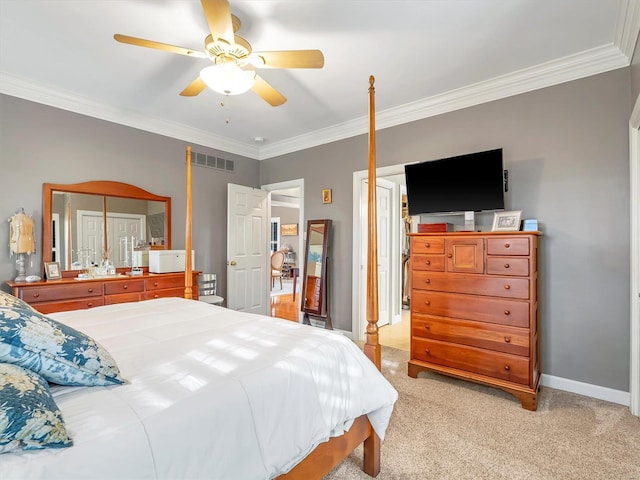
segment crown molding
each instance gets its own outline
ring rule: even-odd
[[[621,8],[621,20],[617,25],[616,43],[596,48],[444,93],[376,113],[376,125],[379,130],[547,87],[628,66],[633,49],[628,46],[635,43],[640,29],[640,0],[623,0]],[[260,147],[227,138],[163,119],[144,116],[134,111],[96,102],[64,92],[58,91],[0,72],[0,92],[16,97],[154,133],[254,159],[263,160],[368,133],[368,117],[364,116],[342,123]]]
[[[631,63],[640,29],[640,0],[621,0],[619,10],[614,37],[614,43],[628,59],[629,63]]]
[[[378,130],[395,126],[520,94],[628,66],[629,60],[618,47],[610,44],[542,64],[424,99],[382,111],[376,112],[376,126]],[[368,129],[368,117],[360,117],[354,120],[262,147],[259,154],[261,160],[367,133]]]
[[[258,159],[259,151],[257,147],[216,135],[175,122],[168,121],[164,119],[142,115],[135,111],[93,101],[84,97],[53,89],[0,71],[0,93],[16,97],[57,108],[157,134],[213,148],[221,151],[245,156],[251,158]]]

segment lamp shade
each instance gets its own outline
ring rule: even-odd
[[[22,211],[9,218],[10,224],[10,240],[9,245],[11,254],[16,253],[35,253],[34,221]]]
[[[234,62],[223,62],[205,68],[200,72],[200,76],[207,86],[217,92],[227,95],[235,95],[243,93],[247,91],[253,86],[255,79],[255,72],[242,70]]]

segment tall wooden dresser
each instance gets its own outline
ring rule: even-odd
[[[416,378],[419,372],[427,370],[500,388],[516,396],[525,409],[536,410],[540,374],[538,316],[538,232],[450,232],[452,233],[412,234],[410,263],[411,273],[411,350],[408,371],[409,376]]]

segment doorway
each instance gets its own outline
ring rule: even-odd
[[[389,190],[389,228],[384,232],[378,232],[378,241],[379,245],[383,234],[390,247],[388,274],[389,306],[389,326],[384,328],[399,330],[403,326],[407,327],[407,323],[402,320],[407,318],[407,314],[403,315],[402,297],[402,270],[403,266],[402,257],[402,248],[405,232],[401,226],[402,192],[401,186],[404,182],[404,164],[377,168],[376,173],[378,187],[383,183]],[[366,210],[363,206],[363,200],[366,207],[368,171],[364,170],[353,173],[353,213],[354,225],[353,242],[352,289],[354,293],[354,300],[352,304],[352,334],[354,340],[363,341],[365,337],[366,325],[366,263],[362,260],[366,258],[366,237],[362,238],[367,231],[367,221]]]
[[[304,179],[294,180],[264,185],[260,188],[269,192],[271,198],[270,205],[270,254],[280,250],[284,255],[277,254],[278,258],[283,258],[280,276],[273,279],[269,276],[270,306],[270,316],[298,322],[301,320],[300,304],[301,294],[301,262],[304,246],[304,233],[305,229],[303,208],[304,202]]]

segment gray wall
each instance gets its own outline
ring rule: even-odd
[[[542,228],[540,294],[542,371],[547,374],[625,391],[629,391],[629,284],[630,266],[628,121],[631,110],[631,76],[629,67],[584,79],[383,130],[377,131],[377,165],[384,166],[433,159],[501,147],[504,151],[505,166],[510,172],[510,191],[506,197],[507,209],[523,209],[523,218],[538,218]],[[263,161],[261,167],[261,184],[305,178],[305,215],[309,218],[330,218],[334,220],[332,316],[336,328],[351,330],[352,279],[352,172],[367,169],[367,135],[357,137]],[[322,205],[320,193],[323,188],[333,188],[333,204]],[[363,84],[363,114],[367,114],[366,80]],[[384,85],[376,84],[377,95],[384,95]]]
[[[299,208],[284,207],[278,206],[272,206],[271,211],[271,217],[280,217],[281,225],[290,224],[299,224]],[[296,261],[298,266],[300,266],[298,249],[299,235],[289,235],[283,236],[281,235],[280,241],[281,249],[284,245],[288,245],[292,251],[296,253]],[[302,233],[305,227],[298,225],[298,234]]]
[[[21,207],[35,218],[38,252],[28,273],[41,272],[42,183],[74,183],[92,180],[110,180],[131,183],[156,194],[172,197],[172,248],[184,249],[185,239],[186,174],[185,157],[186,142],[84,116],[0,94],[0,218],[6,219]],[[227,182],[259,188],[259,161],[191,144],[195,151],[235,160],[236,172],[232,173],[201,167],[193,166],[193,247],[196,253],[195,268],[218,274],[220,292],[226,291],[226,210]],[[0,279],[15,278],[15,258],[10,259],[8,250],[9,224],[5,221],[0,221]]]

